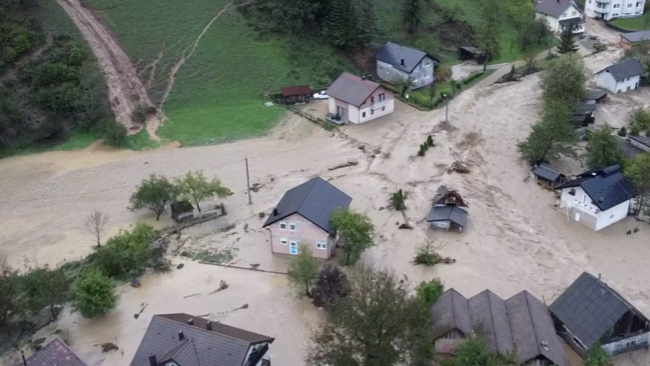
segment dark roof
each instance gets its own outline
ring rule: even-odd
[[[646,30],[644,31],[633,32],[627,33],[621,33],[620,36],[625,39],[631,43],[633,43],[645,41],[650,41],[650,30]]]
[[[427,216],[426,219],[427,222],[432,222],[449,220],[454,223],[462,227],[465,227],[467,223],[467,211],[464,210],[454,205],[447,205],[443,206],[433,206]]]
[[[28,366],[87,366],[86,363],[82,362],[62,340],[58,339],[54,339],[31,356],[26,360]],[[23,366],[22,362],[15,366]]]
[[[505,355],[514,351],[514,347],[512,334],[509,325],[506,302],[498,296],[489,290],[485,290],[469,299],[468,301],[472,328],[477,332],[484,334],[489,340],[494,351],[500,354]]]
[[[287,97],[301,95],[305,95],[305,94],[309,95],[311,94],[311,90],[309,86],[293,86],[291,87],[283,87],[281,88],[281,92],[284,97]]]
[[[634,58],[631,58],[626,60],[610,66],[596,73],[597,74],[604,72],[609,72],[613,76],[616,81],[620,81],[625,79],[625,78],[642,75],[644,72],[644,68],[638,60]]]
[[[535,11],[541,13],[549,15],[558,18],[574,3],[570,1],[546,0],[540,0],[535,6]]]
[[[545,358],[559,366],[569,366],[569,362],[562,342],[555,332],[554,323],[546,306],[528,292],[524,291],[506,300],[487,290],[467,300],[453,289],[446,290],[431,308],[432,329],[432,337],[436,341],[452,329],[459,329],[465,337],[475,333],[482,333],[487,336],[493,350],[504,356],[515,353],[519,364],[535,359]]]
[[[559,189],[577,187],[581,187],[587,194],[601,211],[605,211],[619,204],[629,200],[637,196],[637,192],[633,185],[623,176],[619,164],[601,169],[594,169],[578,175],[577,179],[567,182],[555,188]]]
[[[563,174],[560,173],[542,164],[539,164],[532,169],[531,172],[538,177],[545,179],[551,182],[556,182]]]
[[[618,144],[619,149],[626,158],[632,158],[636,156],[645,152],[645,151],[638,147],[634,145],[628,140],[622,137],[616,136],[616,140]]]
[[[597,343],[602,336],[606,334],[625,313],[631,310],[649,322],[643,315],[613,289],[589,273],[583,272],[553,303],[550,307],[551,312],[559,320],[588,348]]]
[[[558,22],[562,25],[576,25],[585,23],[584,19],[583,19],[579,17],[575,17],[577,18],[572,18],[561,20]]]
[[[212,329],[208,330],[207,324],[209,320],[183,313],[155,315],[152,320],[130,365],[135,366],[149,366],[149,356],[153,354],[157,357],[158,362],[173,359],[183,366],[205,366],[209,365],[230,366],[241,366],[251,345],[266,342],[274,342],[273,338],[240,329],[216,322],[210,322]],[[179,339],[179,332],[183,332],[183,339]],[[188,324],[188,319],[192,319],[192,324]]]
[[[581,103],[576,106],[576,107],[573,113],[573,116],[591,116],[594,111],[596,107],[596,104]]]
[[[602,99],[602,98],[607,96],[607,92],[602,90],[597,89],[589,91],[586,101],[587,100],[595,100],[597,101]]]
[[[397,69],[410,74],[420,62],[427,56],[437,62],[440,62],[436,58],[422,51],[391,42],[387,42],[379,51],[376,56],[377,60],[390,64]],[[402,66],[402,59],[404,63]]]
[[[650,147],[650,137],[642,136],[631,136],[628,138],[646,146]]]
[[[461,46],[459,48],[471,53],[479,52],[480,50],[479,48],[471,46]]]
[[[459,330],[466,336],[472,335],[472,329],[470,319],[468,300],[453,289],[449,289],[442,294],[431,308],[431,317],[432,321],[431,326],[432,335],[434,340],[455,329]]]
[[[277,215],[271,214],[264,225],[265,227],[283,219],[293,214],[297,213],[313,223],[325,231],[330,233],[330,220],[333,213],[338,209],[342,210],[348,208],[352,198],[338,189],[328,182],[319,177],[316,177],[308,181],[287,191],[276,207]]]
[[[358,107],[366,101],[381,85],[377,83],[345,72],[340,75],[328,89],[326,93],[330,96]]]
[[[542,356],[559,366],[569,366],[570,364],[565,349],[564,344],[556,333],[555,327],[552,319],[547,307],[538,299],[525,290],[507,299],[506,303],[512,336],[515,342],[516,354],[518,363],[524,363],[530,360],[538,358]]]

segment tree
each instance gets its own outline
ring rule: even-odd
[[[624,158],[616,139],[617,138],[612,135],[610,126],[606,124],[588,136],[589,138],[587,148],[587,164],[592,168],[602,168],[617,164],[623,164]]]
[[[210,199],[216,196],[220,198],[226,197],[232,194],[230,190],[222,185],[221,182],[218,178],[213,178],[212,181],[208,181],[201,170],[194,173],[190,171],[183,177],[175,179],[178,187],[178,191],[182,198],[191,202],[196,206],[199,212],[201,212],[200,203],[205,200]]]
[[[582,366],[612,366],[611,357],[600,345],[601,344],[597,344],[591,347],[587,352],[585,359]]]
[[[455,358],[457,362],[458,366],[489,366],[494,365],[497,358],[496,354],[494,354],[487,339],[482,336],[473,336],[465,339],[465,341],[460,345],[455,354]]]
[[[89,233],[94,236],[97,242],[97,246],[100,248],[101,244],[100,240],[105,230],[105,226],[109,219],[109,215],[102,212],[103,211],[95,210],[88,214],[84,226]]]
[[[332,0],[328,15],[324,20],[323,27],[323,34],[331,43],[340,48],[345,49],[352,48],[357,45],[358,25],[358,18],[351,0]]]
[[[21,281],[23,292],[26,296],[28,308],[34,313],[37,313],[45,307],[49,307],[53,320],[58,316],[56,306],[67,302],[70,298],[70,288],[72,281],[65,274],[62,269],[51,270],[48,268],[37,268],[24,275]]]
[[[639,131],[650,131],[650,111],[642,107],[638,107],[630,111],[628,115],[628,122],[631,128],[635,128]]]
[[[313,304],[318,307],[324,307],[329,306],[337,300],[345,298],[349,292],[349,283],[346,274],[337,267],[327,263],[321,270],[318,276],[318,278],[311,292],[313,300]]]
[[[571,113],[566,103],[562,100],[550,100],[546,102],[543,118],[541,121],[533,125],[531,133],[525,141],[519,143],[518,147],[522,157],[532,164],[538,163],[542,161],[548,161],[557,160],[561,154],[568,155],[573,154],[573,146],[577,140],[574,126],[570,120]]]
[[[413,85],[413,79],[409,77],[396,77],[396,78],[392,80],[392,84],[394,85],[398,92],[400,96],[404,97],[406,93],[410,90]]]
[[[427,282],[424,281],[420,283],[416,289],[416,292],[419,299],[429,308],[433,305],[444,291],[444,286],[440,280],[437,278]]]
[[[8,263],[7,257],[4,252],[0,251],[0,329],[11,323],[23,310],[24,308],[21,303],[18,279],[16,272],[12,269]]]
[[[560,35],[560,40],[557,46],[557,53],[562,54],[574,53],[578,51],[579,47],[575,43],[573,31],[572,26],[567,26],[569,27],[564,27]]]
[[[374,245],[373,240],[374,226],[367,215],[350,211],[348,208],[342,211],[338,210],[333,213],[330,224],[332,230],[340,235],[344,243],[343,248],[344,255],[339,258],[342,265],[351,265],[355,263],[359,260],[362,253],[368,248]]]
[[[500,0],[483,0],[481,8],[482,22],[479,31],[479,44],[483,52],[484,71],[486,71],[488,62],[492,59],[499,57],[499,38],[501,30],[501,24],[500,13],[501,5]]]
[[[75,299],[74,308],[81,313],[84,318],[93,318],[104,314],[115,307],[117,303],[117,298],[114,292],[113,284],[110,278],[104,275],[100,271],[92,269],[82,274],[77,280],[77,284],[75,292]]]
[[[628,164],[625,165],[624,174],[628,179],[630,179],[639,194],[639,213],[644,206],[644,199],[650,192],[650,153],[644,153],[636,156],[630,160]]]
[[[265,31],[277,32],[281,33],[302,34],[305,32],[319,32],[324,19],[327,15],[331,0],[294,0],[290,1],[282,0],[258,0],[253,2],[248,1],[237,8],[256,18],[255,25]]]
[[[123,124],[110,120],[108,120],[105,124],[105,128],[103,138],[106,143],[111,146],[116,147],[121,147],[126,143],[127,131]]]
[[[156,220],[158,221],[161,215],[165,210],[166,206],[175,200],[178,195],[178,188],[173,184],[164,176],[158,176],[152,173],[148,179],[144,179],[130,198],[130,210],[135,211],[144,208],[154,211],[156,214]]]
[[[325,307],[325,318],[315,330],[311,338],[312,343],[307,352],[306,364],[316,366],[344,365],[349,366],[391,366],[395,365],[416,366],[430,364],[433,356],[432,343],[429,326],[429,310],[415,297],[411,296],[405,286],[391,273],[375,271],[367,267],[361,266],[355,272],[350,281],[350,292],[346,298],[337,300],[329,307]]]
[[[541,77],[541,87],[543,91],[543,96],[545,100],[553,99],[554,100],[564,101],[568,104],[570,108],[574,108],[580,102],[585,99],[588,93],[585,85],[587,81],[586,72],[583,60],[577,54],[568,54],[560,58],[550,61],[547,66],[543,71]]]
[[[436,82],[440,83],[444,83],[451,79],[452,77],[452,69],[449,65],[445,64],[441,64],[443,65],[438,66],[435,74]]]
[[[402,20],[404,24],[407,28],[408,32],[412,34],[418,31],[420,27],[422,22],[421,15],[422,11],[422,7],[421,0],[403,0],[404,2],[402,8]]]
[[[299,297],[305,296],[310,297],[311,295],[310,289],[319,277],[319,265],[316,259],[313,258],[311,249],[305,244],[300,244],[297,255],[291,259],[287,265],[287,272],[290,285],[298,289]]]
[[[357,34],[358,42],[363,52],[365,52],[366,47],[372,43],[377,34],[376,15],[372,0],[357,0],[355,11],[359,18],[357,29]]]

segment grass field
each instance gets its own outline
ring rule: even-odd
[[[631,18],[619,18],[612,21],[610,23],[618,27],[632,31],[639,31],[646,30],[650,29],[650,15],[644,15],[646,16]]]

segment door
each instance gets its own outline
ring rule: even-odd
[[[297,255],[298,253],[297,247],[297,243],[293,241],[291,242],[290,243],[290,254],[293,255]]]
[[[347,108],[343,108],[339,106],[337,106],[337,115],[339,115],[341,119],[341,121],[346,122],[348,119],[348,113]]]
[[[580,220],[580,215],[579,213],[575,213],[575,217],[574,218],[576,222],[579,222]]]

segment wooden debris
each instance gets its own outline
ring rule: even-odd
[[[346,163],[341,164],[328,168],[329,172],[330,171],[347,167],[354,166],[358,165],[358,163],[355,159],[351,159]],[[365,151],[364,149],[361,150]]]
[[[229,286],[225,281],[221,280],[220,283],[220,287],[215,290],[209,293],[209,295],[216,293],[223,290],[227,289]]]
[[[450,167],[447,171],[448,174],[455,172],[462,174],[466,174],[470,172],[470,171],[466,164],[460,161],[454,161]]]
[[[119,350],[119,347],[113,343],[108,342],[106,343],[105,343],[97,345],[95,346],[101,346],[102,350],[103,353],[112,352],[110,351],[115,351]]]

